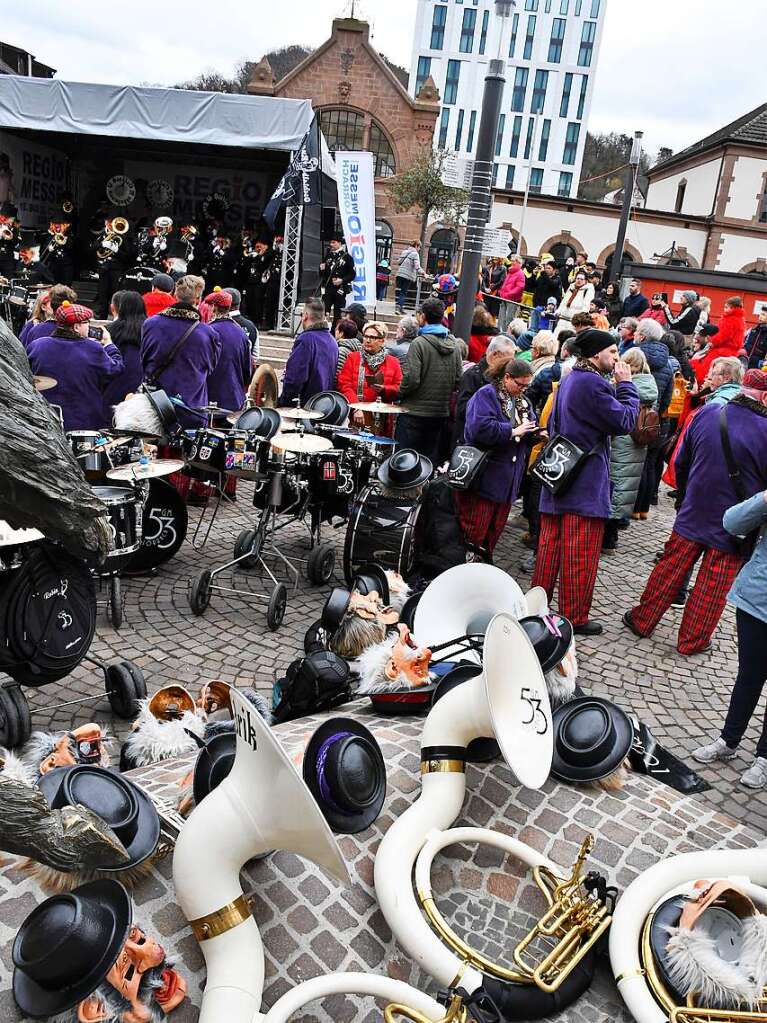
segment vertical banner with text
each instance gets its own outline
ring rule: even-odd
[[[373,154],[368,152],[349,152],[337,151],[335,156],[339,209],[347,250],[354,260],[356,275],[348,301],[360,303],[370,310],[376,306],[376,232]]]

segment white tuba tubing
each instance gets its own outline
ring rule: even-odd
[[[173,878],[180,908],[188,920],[195,920],[233,902],[243,894],[239,878],[240,870],[244,863],[260,853],[268,851],[269,844],[262,839],[259,829],[227,778],[197,806],[182,829],[175,847],[173,866]],[[263,946],[255,920],[251,918],[225,933],[200,943],[207,969],[207,981],[198,1023],[215,1023],[227,1019],[250,1023],[261,1006],[264,980]]]
[[[668,1015],[657,1003],[644,978],[640,956],[641,935],[647,917],[654,907],[673,889],[695,880],[721,878],[737,875],[750,877],[751,885],[740,885],[757,901],[763,904],[765,892],[756,885],[767,883],[767,849],[727,850],[681,854],[655,864],[629,885],[618,902],[614,912],[609,938],[609,952],[611,965],[621,996],[637,1023],[668,1023]]]
[[[292,989],[280,998],[264,1016],[260,1017],[261,1023],[287,1023],[291,1016],[312,1001],[339,993],[369,996],[382,999],[389,1003],[400,1003],[414,1009],[436,1023],[445,1017],[446,1009],[432,998],[419,990],[403,982],[384,976],[362,973],[349,972],[326,975],[305,982]]]
[[[441,985],[451,986],[463,967],[463,961],[442,943],[426,921],[416,898],[411,876],[414,863],[430,831],[448,829],[460,813],[464,801],[466,786],[465,773],[423,774],[421,796],[390,827],[381,842],[374,863],[374,885],[381,910],[392,931],[409,956]],[[493,734],[492,722],[476,708],[486,704],[480,675],[447,693],[431,710],[424,725],[422,748],[452,746],[465,748],[473,739]],[[470,993],[482,985],[483,977],[477,969],[467,967],[460,984]]]

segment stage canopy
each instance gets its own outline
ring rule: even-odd
[[[311,101],[159,88],[119,86],[51,80],[2,75],[0,79],[0,128],[184,143],[285,151],[295,151],[311,123],[313,114]]]

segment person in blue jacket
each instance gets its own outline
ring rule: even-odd
[[[731,760],[738,755],[738,748],[759,701],[767,676],[767,490],[727,509],[723,519],[724,528],[734,536],[743,537],[759,529],[757,544],[750,559],[737,577],[728,595],[728,601],[735,607],[738,644],[738,672],[730,700],[728,712],[720,737],[696,750],[692,755],[700,763]],[[767,787],[767,710],[761,734],[757,743],[754,763],[741,775],[741,784],[754,790]]]

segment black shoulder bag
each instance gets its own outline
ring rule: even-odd
[[[741,474],[740,469],[735,459],[730,440],[727,418],[727,404],[720,409],[719,420],[720,436],[729,478],[732,484],[739,502],[743,502],[749,499]],[[744,537],[733,537],[739,554],[746,560],[751,557],[759,537],[760,528],[756,528]]]
[[[531,475],[547,490],[554,496],[563,496],[573,485],[588,459],[600,450],[602,442],[598,443],[591,451],[585,452],[565,436],[557,432],[558,395],[556,396],[550,422],[554,428],[554,434],[546,443],[530,470]]]

